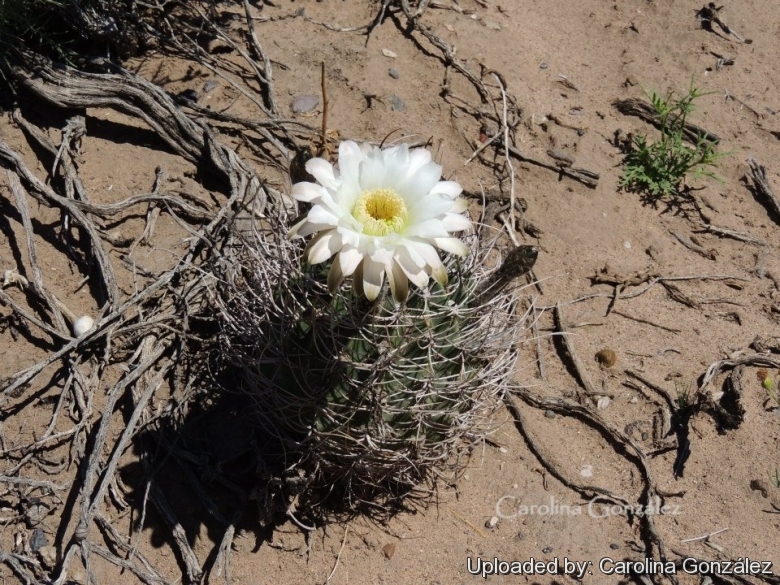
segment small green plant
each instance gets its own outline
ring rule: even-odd
[[[677,397],[676,402],[679,409],[683,410],[691,405],[691,395],[692,385],[675,382],[675,388],[677,393]]]
[[[639,134],[634,136],[623,163],[625,169],[618,185],[629,190],[644,191],[654,200],[666,198],[680,192],[682,182],[686,176],[690,175],[695,178],[708,177],[724,182],[714,172],[718,160],[730,153],[716,153],[716,143],[704,135],[699,135],[693,145],[685,141],[684,127],[688,116],[694,109],[694,101],[705,94],[692,84],[686,94],[677,100],[671,92],[666,98],[654,93],[649,96],[660,126],[661,139],[651,143],[646,136]]]

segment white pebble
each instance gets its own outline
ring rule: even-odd
[[[89,331],[93,327],[94,323],[94,319],[89,316],[84,315],[78,318],[73,324],[73,332],[76,337],[81,337]]]
[[[624,241],[623,245],[626,250],[632,249],[631,248],[632,246],[630,241]]]
[[[593,466],[591,465],[584,465],[581,471],[581,476],[586,477],[592,477],[593,475]]]
[[[393,51],[389,49],[385,48],[382,49],[382,53],[385,57],[392,58],[396,58],[397,54]]]

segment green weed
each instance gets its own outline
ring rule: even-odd
[[[649,97],[659,121],[661,136],[659,141],[650,142],[646,136],[639,134],[634,136],[623,163],[624,171],[619,183],[620,187],[629,190],[646,192],[652,200],[667,198],[681,192],[683,180],[688,176],[695,178],[708,177],[723,182],[714,172],[719,159],[731,153],[716,153],[716,144],[701,135],[697,137],[695,144],[686,143],[683,129],[689,114],[695,109],[694,102],[704,94],[692,84],[685,95],[676,100],[671,93],[665,98],[653,92]]]

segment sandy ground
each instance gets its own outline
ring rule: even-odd
[[[710,415],[698,412],[690,421],[691,452],[681,477],[674,478],[675,456],[653,432],[658,394],[625,385],[631,369],[675,396],[698,381],[713,361],[749,353],[755,336],[778,335],[779,219],[747,188],[748,156],[766,164],[769,183],[780,193],[780,42],[780,7],[771,0],[727,2],[719,14],[748,44],[718,29],[705,31],[696,17],[701,1],[496,0],[443,2],[428,8],[421,22],[458,50],[455,57],[495,86],[497,71],[520,108],[517,148],[527,156],[555,165],[547,150],[565,153],[601,177],[595,190],[550,170],[514,160],[516,194],[527,202],[526,218],[539,229],[539,239],[521,236],[541,249],[535,272],[544,292],[530,289],[540,310],[542,378],[536,363],[535,344],[530,341],[516,379],[543,397],[573,397],[578,387],[553,340],[552,308],[560,302],[573,343],[594,385],[612,400],[598,415],[654,454],[647,460],[665,507],[648,511],[670,558],[731,559],[746,557],[780,566],[780,515],[770,506],[780,493],[769,481],[780,466],[780,418],[750,366],[743,377],[744,422],[736,429],[720,432]],[[580,579],[564,575],[490,576],[487,582],[607,584],[638,581],[609,572],[623,559],[659,560],[659,550],[647,551],[641,522],[615,509],[598,506],[569,488],[544,465],[506,411],[501,411],[492,443],[476,448],[470,467],[455,489],[442,489],[435,505],[379,523],[364,519],[319,528],[308,537],[291,522],[270,532],[257,529],[250,513],[237,531],[230,567],[232,583],[331,584],[365,583],[454,584],[483,582],[467,570],[483,561],[588,562]],[[297,95],[320,95],[320,64],[324,61],[330,102],[328,125],[341,138],[379,140],[396,130],[409,141],[429,139],[444,170],[471,192],[508,192],[509,186],[487,163],[503,160],[500,152],[464,165],[480,141],[480,124],[456,103],[480,103],[472,85],[442,62],[439,51],[420,35],[403,31],[404,17],[393,10],[371,34],[330,30],[364,25],[374,17],[379,3],[366,0],[278,1],[254,10],[258,36],[273,62],[277,98],[284,114],[316,127],[321,122],[321,103],[310,113],[295,114],[289,106]],[[721,137],[720,182],[704,179],[690,183],[710,224],[747,233],[766,242],[765,248],[707,233],[693,204],[646,205],[637,194],[618,191],[622,153],[612,142],[616,130],[657,136],[655,128],[615,110],[613,100],[686,90],[692,81],[709,93],[699,100],[691,120]],[[94,202],[107,203],[149,190],[158,164],[169,174],[169,186],[207,199],[210,193],[194,179],[192,165],[159,147],[137,124],[109,110],[90,110],[79,173]],[[602,433],[572,417],[554,415],[522,404],[523,428],[548,463],[570,482],[607,489],[631,502],[641,501],[644,481],[635,459],[619,451]],[[218,77],[215,89],[202,89],[214,74],[198,63],[152,54],[129,61],[125,66],[173,93],[196,89],[202,106],[246,117],[262,117],[251,101]],[[37,255],[51,289],[79,314],[95,311],[94,299],[57,249],[43,242]],[[591,284],[593,274],[629,276],[643,270],[662,277],[726,276],[730,279],[673,281],[692,306],[678,302],[660,283],[617,303],[607,316],[615,287]],[[1,430],[8,446],[31,440],[57,396],[43,389],[5,419]],[[182,571],[165,529],[151,516],[138,546],[172,583]],[[136,249],[134,260],[151,270],[167,265],[186,234],[164,214],[152,247]],[[42,359],[50,348],[15,341],[8,327],[0,335],[0,378]],[[206,560],[221,535],[210,528],[207,511],[195,505],[187,508],[186,530],[196,556]],[[0,269],[16,268],[22,260],[13,241],[24,241],[18,215],[5,213],[0,241]],[[227,126],[219,135],[256,166],[256,172],[284,192],[290,185]],[[47,173],[21,132],[6,116],[0,123],[0,135],[44,179]],[[30,534],[35,524],[17,520],[3,526],[2,548],[11,549],[15,534]],[[99,582],[132,582],[133,577],[95,560]],[[59,213],[34,207],[35,225],[44,233],[58,223]],[[54,543],[61,518],[53,513],[42,523],[50,543]],[[600,349],[613,349],[618,361],[609,369],[594,360]],[[683,246],[672,232],[697,240],[707,257]],[[145,225],[141,216],[122,222],[121,232],[135,233]],[[679,584],[702,583],[701,575],[677,569]],[[242,14],[239,6],[222,3],[216,12]],[[16,581],[9,568],[2,565],[0,575],[7,584]],[[60,122],[51,122],[49,136],[58,144]],[[4,451],[4,473],[19,461]],[[216,42],[228,59],[240,60],[232,49]],[[224,19],[226,30],[239,30],[242,21]],[[83,583],[84,571],[77,567],[70,578]],[[734,63],[715,68],[720,55]],[[14,199],[3,186],[3,206]],[[595,410],[598,396],[584,401]],[[721,391],[722,375],[710,387]],[[647,283],[622,291],[638,293]]]

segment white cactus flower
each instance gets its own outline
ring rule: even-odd
[[[353,276],[355,290],[373,301],[380,294],[386,273],[394,298],[400,302],[407,298],[409,280],[422,289],[431,276],[442,285],[447,283],[448,277],[437,249],[463,256],[468,254],[469,248],[451,233],[469,229],[472,224],[464,214],[468,202],[459,198],[462,188],[456,181],[441,181],[442,167],[432,161],[430,152],[422,148],[410,150],[405,144],[382,149],[346,140],[340,144],[337,168],[322,158],[313,158],[306,163],[306,169],[318,183],[301,182],[293,186],[292,195],[295,199],[313,204],[308,214],[289,231],[289,238],[302,237],[316,234],[306,247],[305,255],[309,264],[318,264],[336,256],[328,274],[328,285],[331,292],[337,290],[346,277]]]

